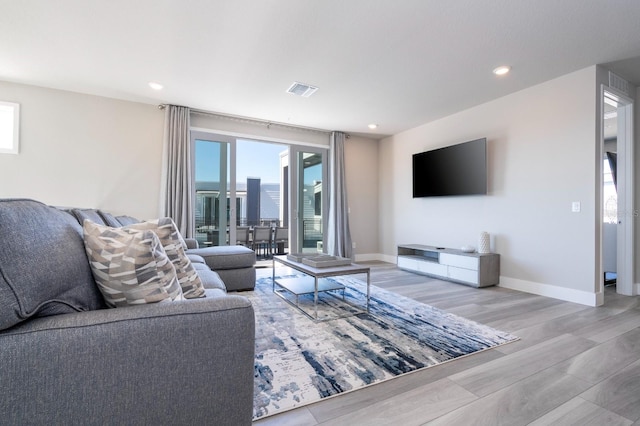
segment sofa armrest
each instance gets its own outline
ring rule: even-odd
[[[34,319],[0,333],[0,412],[6,424],[155,424],[187,424],[250,425],[252,416],[255,327],[253,308],[247,298],[239,296],[226,296],[61,315]]]
[[[184,238],[185,242],[187,246],[187,249],[195,249],[199,248],[199,244],[197,240],[194,238]]]

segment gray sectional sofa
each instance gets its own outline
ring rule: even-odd
[[[27,425],[160,425],[165,424],[238,425],[251,424],[252,411],[255,328],[253,307],[244,296],[227,294],[225,284],[203,261],[196,269],[206,288],[206,298],[107,309],[94,281],[84,248],[82,229],[76,217],[62,210],[31,200],[0,199],[0,424]]]
[[[199,247],[196,239],[185,239],[188,246],[187,254],[198,269],[210,269],[216,272],[222,280],[227,291],[234,291],[251,290],[255,287],[256,273],[255,269],[256,257],[254,251],[246,247],[237,245],[233,246]],[[85,218],[99,224],[116,227],[132,224],[140,221],[130,216],[114,216],[107,212],[96,209],[66,208],[64,210],[73,215],[81,225]]]

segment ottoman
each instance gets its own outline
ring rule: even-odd
[[[246,247],[238,245],[232,246],[218,246],[188,249],[186,254],[201,256],[208,267],[217,273],[224,282],[228,291],[253,290],[255,286],[256,275],[255,268],[256,257],[254,251]]]

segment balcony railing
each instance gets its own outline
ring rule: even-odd
[[[317,248],[317,242],[323,240],[323,232],[322,219],[318,218],[314,218],[312,219],[303,219],[303,248]]]

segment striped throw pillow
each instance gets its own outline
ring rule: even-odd
[[[146,221],[125,226],[123,230],[139,231],[144,230],[150,230],[157,234],[165,251],[175,268],[177,277],[182,289],[185,298],[194,298],[205,297],[205,290],[202,282],[185,251],[186,245],[174,221],[167,217]]]
[[[108,306],[113,307],[180,300],[185,299],[176,274],[175,268],[166,253],[157,235],[152,231],[133,232],[101,225],[85,220],[83,226],[85,248],[94,278]]]

